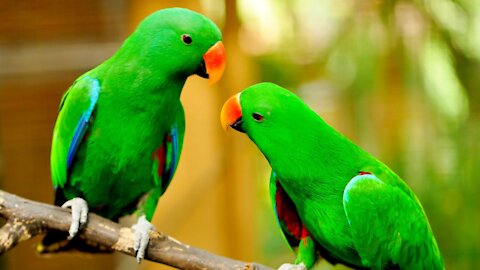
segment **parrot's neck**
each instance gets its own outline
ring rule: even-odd
[[[168,115],[178,111],[181,106],[180,97],[186,78],[179,78],[169,79],[164,75],[148,66],[144,66],[135,59],[116,61],[118,59],[112,58],[88,73],[91,77],[99,78],[102,90],[99,98],[102,104],[111,108],[120,116],[125,117],[133,113],[139,115],[145,115],[146,119],[156,119],[155,122],[168,120],[164,115]],[[165,123],[166,127],[172,123]]]
[[[117,84],[111,88],[125,93],[124,95],[144,97],[151,95],[163,96],[167,95],[179,99],[181,92],[186,80],[186,76],[173,76],[164,70],[168,68],[163,66],[168,64],[158,63],[154,65],[148,64],[151,60],[145,60],[146,56],[134,57],[125,57],[129,54],[119,51],[115,55],[93,70],[89,72],[93,77],[102,78]]]
[[[265,149],[264,153],[271,165],[273,170],[278,174],[280,178],[286,181],[292,181],[291,185],[298,185],[301,189],[304,181],[297,183],[297,179],[303,179],[309,182],[314,182],[318,184],[345,184],[353,177],[357,174],[359,169],[371,159],[370,155],[357,146],[318,117],[315,122],[309,125],[304,122],[301,125],[308,128],[303,128],[299,126],[297,130],[292,129],[294,133],[286,134],[290,141],[281,143],[283,146],[281,150],[275,149]]]

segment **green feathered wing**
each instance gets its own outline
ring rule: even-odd
[[[367,265],[374,269],[390,268],[395,269],[444,269],[443,264],[439,250],[423,211],[415,197],[412,197],[399,187],[389,184],[387,179],[383,181],[373,174],[363,174],[352,178],[345,189],[343,197],[344,208],[351,230],[354,245],[362,260],[362,264]]]
[[[55,188],[63,187],[67,181],[68,170],[72,164],[76,151],[82,142],[89,126],[100,91],[99,81],[88,76],[84,76],[75,81],[75,82],[64,95],[60,104],[58,116],[53,133],[51,153],[51,167],[52,181]]]

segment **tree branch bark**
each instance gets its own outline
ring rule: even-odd
[[[0,255],[4,254],[21,242],[52,229],[68,232],[71,220],[70,211],[56,206],[33,201],[0,190],[0,215],[8,221],[0,230]],[[167,235],[151,231],[150,236],[150,241],[145,259],[165,264],[179,269],[192,270],[217,269],[222,270],[273,270],[258,263],[249,263],[235,260],[210,253],[204,250],[189,246],[178,241]],[[88,243],[98,246],[102,246],[134,257],[133,242],[133,234],[130,228],[122,227],[116,223],[94,214],[90,213],[86,227],[82,229],[77,237]]]

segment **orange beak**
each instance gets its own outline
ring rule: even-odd
[[[242,112],[240,104],[240,93],[237,93],[237,94],[229,98],[224,104],[221,111],[221,124],[225,131],[231,126],[236,123],[240,121],[239,120],[242,116]]]
[[[208,50],[203,56],[203,59],[205,64],[206,72],[208,75],[209,80],[209,84],[212,85],[219,81],[224,73],[225,67],[226,58],[225,49],[222,41],[218,41],[217,43],[210,48]]]

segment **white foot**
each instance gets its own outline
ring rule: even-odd
[[[286,264],[282,264],[278,269],[279,270],[306,270],[306,268],[304,264],[302,263],[298,264],[294,264],[284,263]]]
[[[64,203],[61,207],[64,208],[71,208],[72,216],[71,227],[70,225],[68,240],[70,240],[77,234],[78,230],[84,226],[86,224],[88,216],[88,206],[85,200],[81,198],[77,197],[75,198],[70,200]]]
[[[149,241],[149,231],[155,229],[153,225],[148,221],[146,219],[145,215],[142,215],[138,220],[136,224],[131,227],[134,231],[134,250],[136,254],[136,258],[138,263],[140,263],[143,258],[144,258],[146,249],[148,245]]]

